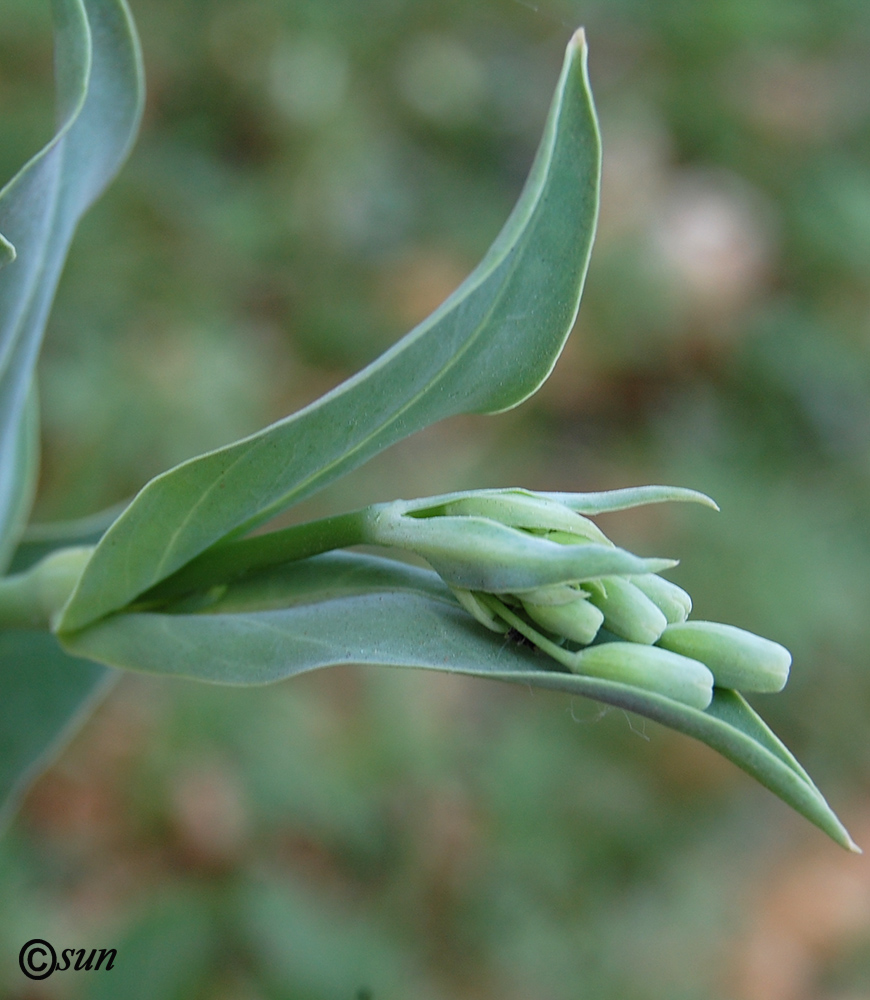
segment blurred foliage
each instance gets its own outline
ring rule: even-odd
[[[763,708],[866,848],[870,843],[867,647],[870,642],[870,6],[862,0],[597,0],[209,0],[134,0],[148,70],[149,106],[141,140],[124,174],[86,220],[73,249],[48,336],[41,373],[45,452],[38,517],[79,516],[125,497],[172,462],[252,430],[310,400],[383,349],[442,300],[479,258],[510,209],[531,158],[570,27],[586,24],[605,149],[602,221],[579,324],[548,385],[519,412],[444,423],[397,447],[305,506],[307,515],[403,496],[495,485],[578,490],[667,481],[702,489],[721,502],[722,515],[680,508],[611,515],[603,527],[630,548],[684,560],[672,577],[696,596],[696,616],[730,621],[782,641],[796,654],[792,682]],[[468,680],[341,669],[269,689],[236,691],[128,677],[57,765],[39,782],[0,848],[0,993],[15,998],[384,1000],[388,998],[852,1000],[869,995],[870,874],[726,764],[683,738],[586,704]],[[3,0],[0,39],[0,171],[8,177],[51,132],[51,51],[48,3]],[[119,950],[115,971],[25,983],[17,968],[17,949],[30,937]]]

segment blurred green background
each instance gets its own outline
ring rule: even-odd
[[[550,381],[528,405],[499,417],[450,420],[400,445],[293,513],[301,518],[401,496],[496,485],[579,491],[661,481],[703,489],[720,501],[722,514],[682,506],[609,516],[604,528],[630,549],[683,560],[671,576],[694,594],[697,617],[733,622],[786,643],[796,658],[786,693],[755,702],[813,775],[860,843],[870,848],[870,673],[870,5],[862,0],[280,0],[132,0],[145,51],[149,97],[141,139],[121,177],[80,227],[50,325],[40,373],[45,441],[38,519],[83,515],[124,498],[169,464],[253,430],[303,405],[372,358],[436,306],[477,262],[510,210],[533,154],[570,30],[585,23],[605,149],[602,219],[579,323]],[[13,1000],[447,1000],[866,1000],[870,995],[870,865],[841,851],[733,767],[687,739],[595,704],[455,677],[341,668],[265,689],[239,691],[127,676],[32,792],[0,849],[0,994]],[[2,0],[0,14],[0,176],[5,180],[52,132],[50,4]],[[66,945],[118,948],[116,970],[26,982],[17,968],[17,949],[31,936]]]

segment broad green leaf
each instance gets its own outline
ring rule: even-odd
[[[438,310],[373,364],[307,408],[237,443],[185,463],[150,482],[102,540],[67,608],[60,628],[76,630],[122,607],[216,543],[240,535],[362,463],[387,446],[436,421],[461,412],[493,413],[515,406],[532,394],[549,375],[576,316],[595,228],[600,167],[600,141],[587,78],[585,41],[579,31],[570,42],[543,137],[529,179],[506,225],[477,269]]]
[[[41,632],[7,631],[0,633],[0,830],[13,811],[21,794],[73,734],[117,674],[101,665],[72,657],[62,650],[53,636]]]
[[[702,711],[630,685],[561,672],[549,656],[485,630],[459,607],[437,575],[390,560],[347,553],[332,553],[272,569],[182,601],[168,613],[131,613],[115,615],[62,639],[68,651],[112,666],[227,684],[263,684],[321,667],[350,663],[434,669],[508,681],[581,695],[643,715],[703,741],[727,757],[844,846],[855,849],[850,837],[814,785],[783,745],[737,693],[719,688],[710,707]]]
[[[0,568],[4,568],[29,511],[36,470],[37,431],[33,371],[52,298],[78,220],[116,172],[127,153],[137,127],[142,105],[142,79],[139,49],[124,0],[54,0],[58,130],[54,137],[0,192],[0,263],[6,264],[0,271]],[[24,632],[0,633],[0,807],[8,811],[27,782],[62,741],[106,683],[111,673],[101,666],[76,660],[63,652],[51,636]]]
[[[139,49],[124,0],[54,0],[56,83],[59,128],[53,139],[0,191],[0,262],[5,264],[0,271],[0,561],[9,553],[23,524],[22,512],[27,510],[32,483],[19,471],[29,431],[23,428],[40,342],[61,271],[77,222],[119,168],[132,142],[140,117],[143,91]]]

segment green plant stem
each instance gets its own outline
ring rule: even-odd
[[[46,630],[52,627],[53,621],[63,608],[70,596],[92,552],[92,547],[60,548],[24,572],[0,578],[0,629],[19,629]]]
[[[361,510],[316,520],[284,529],[217,545],[198,556],[175,573],[142,595],[137,604],[160,604],[192,592],[232,581],[255,571],[306,558],[339,548],[374,542],[371,526],[383,505],[374,505]]]

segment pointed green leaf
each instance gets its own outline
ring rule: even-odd
[[[27,405],[42,334],[68,248],[79,219],[111,179],[127,154],[138,124],[142,102],[142,78],[139,51],[129,14],[123,0],[54,0],[58,121],[57,135],[0,191],[0,263],[6,264],[0,271],[0,557],[8,553],[23,525],[22,513],[29,505],[29,482],[19,471]]]
[[[586,50],[582,32],[571,40],[541,144],[526,186],[508,222],[477,269],[437,311],[370,366],[304,410],[244,440],[181,465],[149,483],[101,542],[63,618],[62,629],[74,630],[120,608],[222,539],[243,533],[372,457],[385,447],[438,420],[462,412],[492,413],[518,405],[547,378],[573,324],[587,267],[597,215],[600,143],[586,72]]]
[[[703,713],[674,713],[669,706],[662,706],[655,718],[662,723],[703,741],[736,764],[834,839],[838,843],[852,851],[859,850],[824,798],[788,750],[738,692],[725,689],[715,689],[713,704]]]
[[[844,846],[855,849],[850,837],[814,785],[783,745],[737,693],[717,688],[711,706],[703,711],[627,684],[561,672],[547,655],[486,630],[461,609],[437,575],[390,560],[347,553],[330,553],[258,573],[238,582],[196,595],[173,607],[172,613],[131,613],[115,615],[62,639],[69,652],[118,667],[227,684],[263,684],[321,667],[351,663],[434,669],[510,681],[581,695],[643,715],[707,743],[743,769]]]
[[[605,491],[573,494],[569,493],[542,493],[538,495],[562,504],[583,515],[591,515],[624,510],[648,504],[666,502],[695,502],[719,511],[718,505],[708,496],[698,491],[680,487],[652,485]]]
[[[0,633],[0,830],[11,815],[19,799],[29,784],[51,761],[53,757],[69,739],[117,674],[98,664],[74,658],[63,651],[53,636],[39,632],[14,631]]]
[[[0,568],[4,568],[28,515],[36,472],[38,434],[33,372],[45,323],[63,263],[78,220],[116,172],[129,149],[141,112],[142,84],[138,47],[124,0],[54,0],[58,125],[56,136],[0,192],[0,264],[5,264],[0,273]],[[38,633],[8,632],[0,634],[0,808],[6,816],[30,779],[65,738],[107,682],[111,672],[98,665],[77,660],[62,651],[53,637]]]

